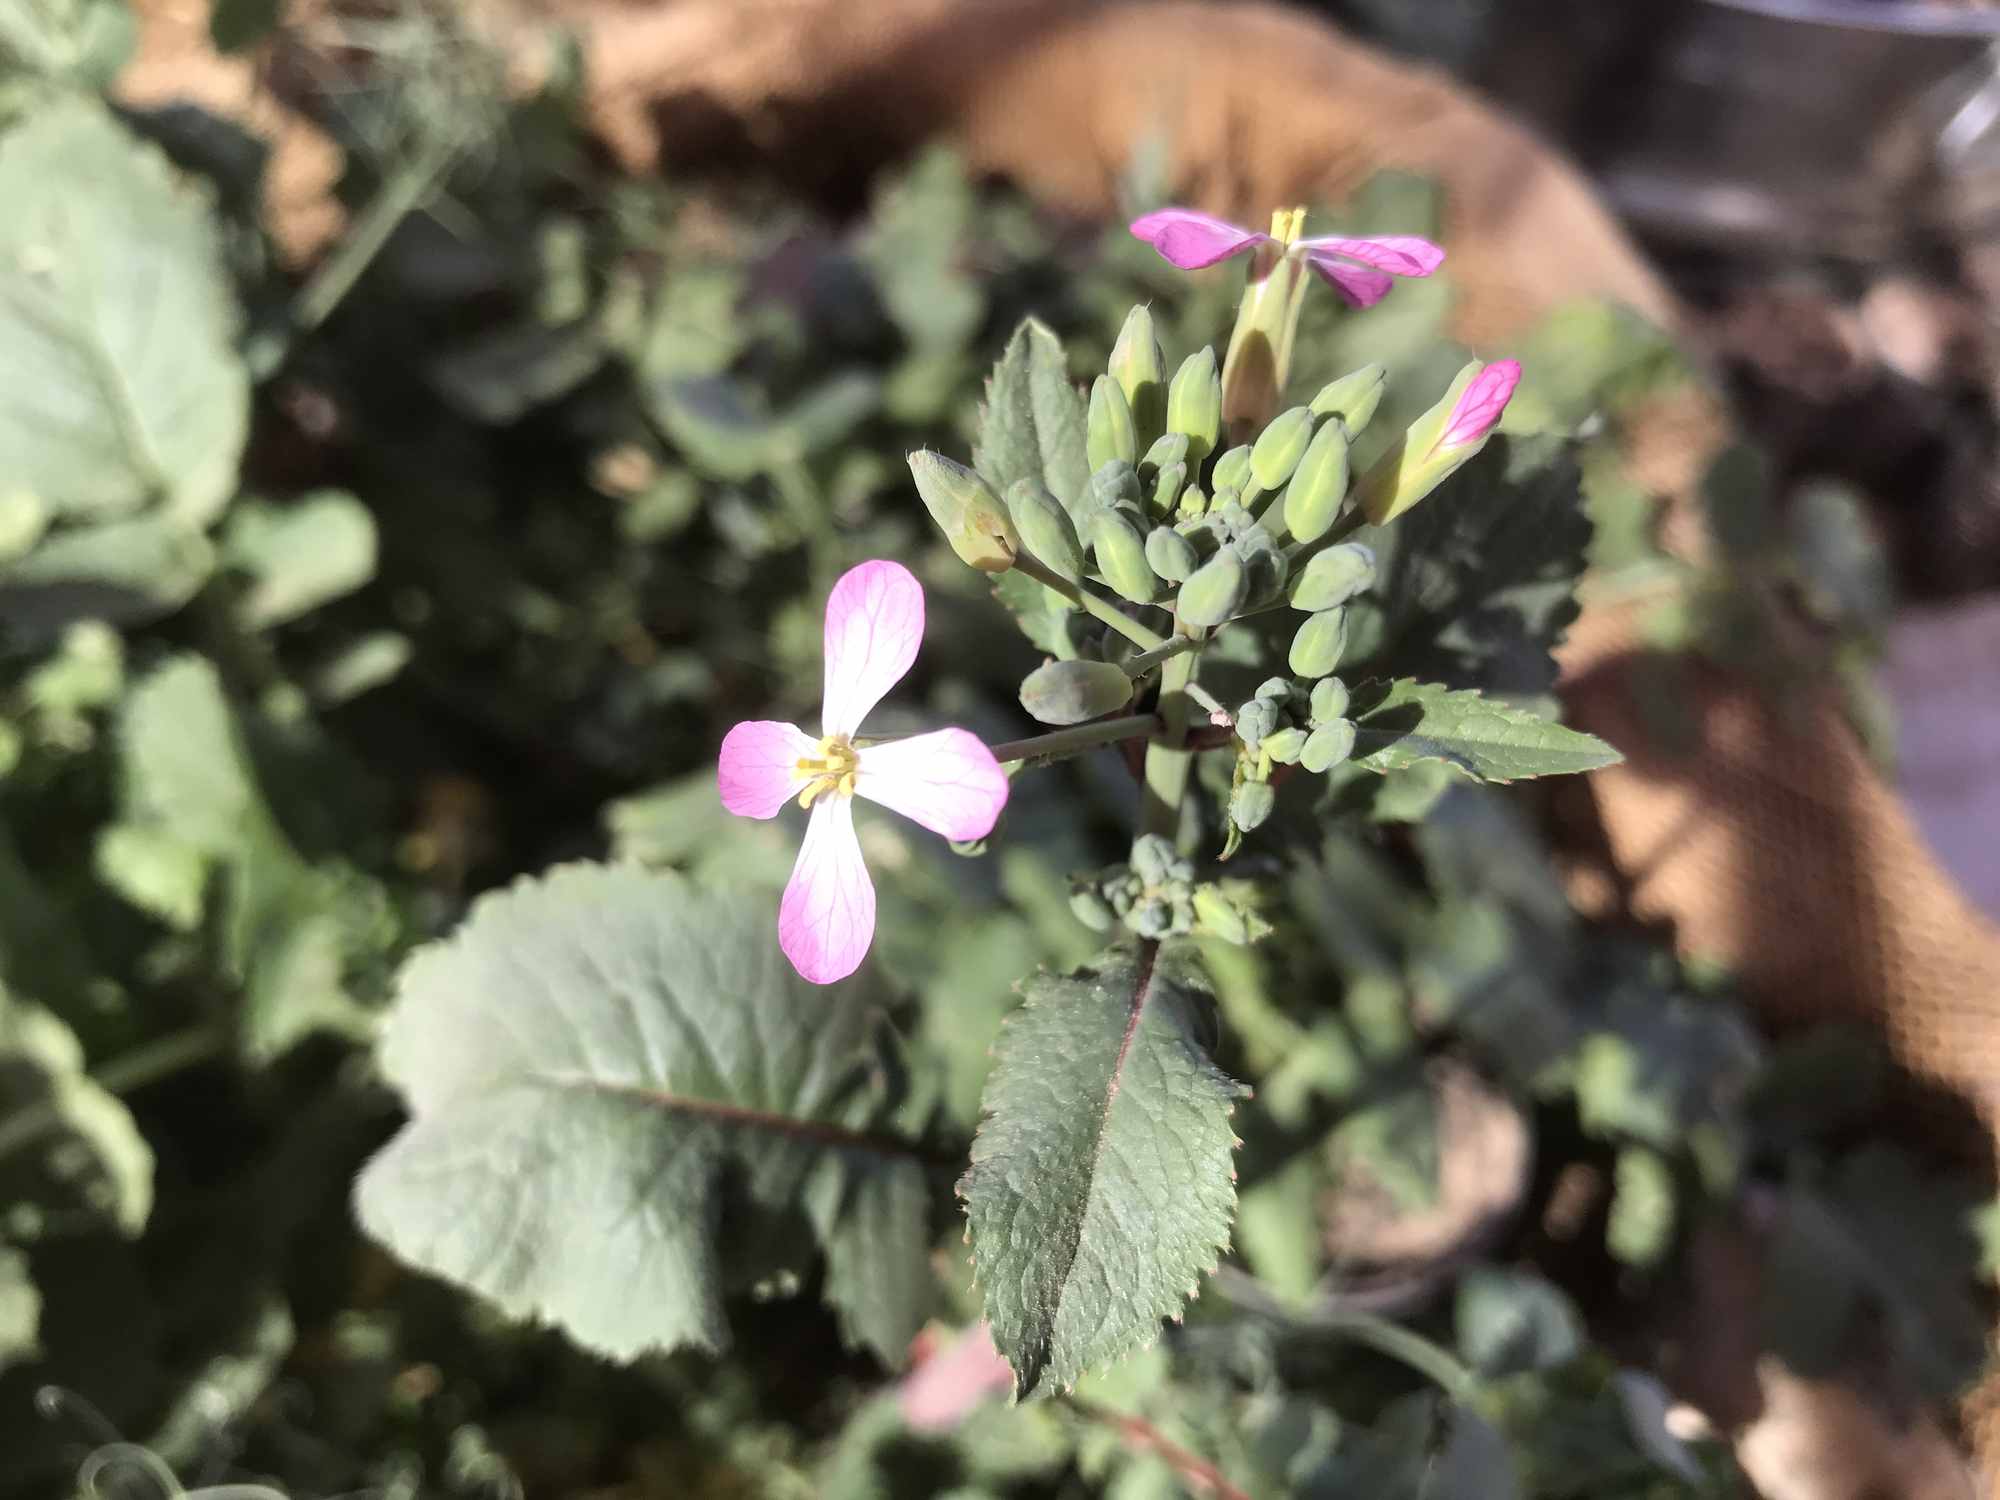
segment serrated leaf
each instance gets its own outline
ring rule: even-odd
[[[0,992],[0,1203],[22,1205],[37,1211],[81,1214],[133,1237],[145,1227],[153,1201],[153,1155],[124,1104],[85,1073],[83,1049],[71,1029],[51,1012]]]
[[[978,1275],[997,1346],[1013,1366],[1021,1394],[1047,1393],[1154,1340],[1162,1319],[1176,1314],[1227,1242],[1235,1198],[1230,1113],[1247,1090],[1217,1069],[1198,1039],[1197,996],[1183,973],[1169,971],[1150,948],[1141,955],[1115,949],[1067,977],[1042,972],[1024,982],[1024,1004],[1003,1030],[983,1101],[984,1116],[960,1190],[966,1205]]]
[[[1364,672],[1429,677],[1509,695],[1546,694],[1557,679],[1552,652],[1578,614],[1574,590],[1584,568],[1592,529],[1580,495],[1580,478],[1568,444],[1557,438],[1502,437],[1427,500],[1386,527],[1363,526],[1353,538],[1375,550],[1378,569],[1376,588],[1349,605],[1346,665]]]
[[[1623,757],[1597,737],[1565,727],[1523,709],[1487,699],[1475,690],[1453,690],[1438,684],[1401,679],[1390,683],[1368,682],[1355,687],[1349,711],[1357,730],[1353,759],[1368,770],[1388,772],[1426,760],[1441,760],[1477,780],[1503,782],[1533,777],[1586,772],[1618,763]]]
[[[974,449],[974,467],[999,494],[1020,479],[1032,479],[1043,484],[1074,514],[1088,487],[1089,472],[1086,454],[1086,409],[1084,399],[1072,380],[1061,339],[1037,319],[1029,318],[1018,327],[989,379],[978,441]]]
[[[869,1111],[856,1086],[868,1056],[872,1005],[865,984],[816,987],[799,978],[778,952],[768,897],[702,889],[678,875],[576,864],[483,898],[456,937],[421,951],[406,965],[381,1039],[380,1066],[408,1104],[412,1119],[360,1175],[354,1200],[364,1228],[407,1261],[483,1294],[511,1316],[552,1320],[587,1348],[617,1359],[688,1345],[719,1351],[730,1340],[721,1300],[732,1265],[772,1235],[746,1236],[746,1217],[802,1212],[816,1170],[874,1171],[899,1157],[852,1130]]]
[[[43,497],[60,516],[105,518],[157,504],[172,518],[196,528],[213,518],[234,491],[248,420],[248,379],[234,346],[236,309],[210,216],[200,197],[179,182],[157,149],[139,142],[96,102],[73,97],[46,105],[0,140],[0,345],[8,351],[6,383],[0,390],[0,472]]]
[[[290,621],[362,586],[375,575],[378,539],[373,516],[353,495],[323,489],[283,505],[247,502],[233,510],[224,534],[223,557],[228,564],[250,575],[252,582],[237,604],[238,618],[247,629],[261,629]]]

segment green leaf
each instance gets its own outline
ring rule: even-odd
[[[170,516],[147,516],[68,528],[44,539],[26,556],[0,569],[0,623],[32,645],[42,643],[79,621],[98,620],[120,625],[145,623],[172,612],[193,597],[214,570],[214,548],[200,531]]]
[[[1218,1070],[1199,1040],[1198,997],[1184,972],[1170,972],[1150,947],[1140,955],[1114,949],[1068,977],[1041,972],[1024,983],[1024,1004],[1003,1030],[983,1102],[985,1117],[962,1182],[977,1270],[996,1344],[1013,1366],[1022,1395],[1069,1387],[1083,1374],[1155,1340],[1161,1319],[1177,1313],[1226,1243],[1235,1199],[1230,1114],[1246,1090]]]
[[[6,382],[0,389],[0,474],[40,495],[60,517],[111,517],[158,503],[168,516],[197,528],[213,518],[233,493],[248,421],[248,379],[233,346],[237,313],[207,206],[177,179],[158,150],[136,141],[96,102],[68,98],[37,111],[0,141],[0,345],[8,351]]]
[[[824,1296],[837,1312],[849,1342],[869,1348],[888,1366],[900,1366],[911,1341],[939,1308],[940,1300],[928,1259],[931,1196],[923,1167],[914,1161],[891,1161],[853,1177],[838,1215],[820,1230],[827,1261]]]
[[[678,875],[576,864],[483,898],[456,937],[421,951],[405,966],[379,1049],[382,1070],[403,1095],[413,1118],[360,1175],[355,1202],[363,1227],[407,1261],[485,1295],[511,1316],[553,1320],[585,1347],[617,1359],[689,1345],[718,1351],[730,1341],[722,1304],[731,1271],[776,1237],[768,1216],[799,1213],[828,1189],[811,1179],[827,1169],[867,1176],[904,1160],[895,1144],[856,1133],[871,1111],[857,1090],[869,1055],[872,1005],[866,985],[814,986],[799,978],[778,951],[768,898],[699,888]],[[843,1228],[836,1280],[851,1327],[884,1343],[905,1314],[859,1284],[858,1255],[909,1266],[910,1183],[853,1189],[848,1214],[874,1200],[884,1217],[863,1242]]]
[[[1677,1205],[1671,1168],[1659,1154],[1643,1146],[1629,1146],[1620,1151],[1615,1164],[1614,1191],[1606,1233],[1606,1247],[1615,1258],[1629,1265],[1648,1267],[1658,1264],[1670,1248],[1677,1217]]]
[[[1558,438],[1495,438],[1474,461],[1420,505],[1386,527],[1363,526],[1353,537],[1376,552],[1378,584],[1350,604],[1346,665],[1363,674],[1419,676],[1519,696],[1547,693],[1557,678],[1552,652],[1578,614],[1574,590],[1584,568],[1592,528],[1580,498],[1580,479],[1568,444]]]
[[[224,534],[223,557],[226,563],[249,574],[253,581],[236,606],[239,619],[247,629],[257,630],[290,621],[362,586],[375,575],[378,539],[373,516],[359,500],[342,491],[322,490],[283,505],[253,502],[234,508]]]
[[[72,1030],[51,1012],[0,992],[0,1202],[43,1213],[78,1213],[133,1237],[145,1227],[153,1202],[153,1155],[124,1104],[85,1073],[82,1047]]]
[[[1056,335],[1037,319],[1029,318],[1016,330],[989,380],[974,457],[975,468],[999,494],[1021,478],[1041,482],[1075,515],[1087,494],[1089,474],[1086,452],[1086,409],[1083,397],[1072,381],[1063,345]]]
[[[89,91],[108,88],[132,53],[138,25],[128,0],[71,0],[68,4],[0,5],[0,107],[10,103],[16,77],[23,75]]]
[[[1485,698],[1476,690],[1453,690],[1438,684],[1402,679],[1388,683],[1373,680],[1355,687],[1349,711],[1358,731],[1352,758],[1367,769],[1382,772],[1402,769],[1422,760],[1442,760],[1477,780],[1500,782],[1550,775],[1581,773],[1618,763],[1623,756],[1596,737],[1557,724],[1525,710]]]
[[[217,50],[225,54],[247,50],[260,42],[273,31],[278,23],[282,0],[217,0],[210,16],[210,36]]]
[[[1455,1322],[1458,1347],[1466,1361],[1485,1376],[1496,1376],[1550,1368],[1574,1358],[1583,1345],[1583,1324],[1575,1307],[1561,1291],[1539,1276],[1526,1272],[1476,1266],[1461,1278],[1456,1295]]]

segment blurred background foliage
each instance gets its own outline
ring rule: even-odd
[[[951,1432],[912,1431],[885,1370],[786,1274],[736,1299],[734,1352],[609,1366],[395,1265],[351,1226],[350,1178],[398,1120],[366,1047],[402,956],[456,924],[473,894],[561,859],[595,854],[775,888],[792,859],[783,830],[726,820],[711,791],[714,746],[737,718],[803,714],[817,697],[820,600],[843,568],[874,555],[908,561],[931,597],[930,639],[889,731],[948,718],[996,740],[1021,732],[1015,688],[1039,658],[929,529],[902,461],[918,445],[964,454],[985,371],[1030,311],[1066,338],[1077,371],[1100,368],[1127,308],[1149,303],[1171,362],[1229,326],[1234,279],[1182,277],[1120,231],[1056,221],[933,150],[880,181],[864,211],[839,223],[758,179],[642,181],[612,173],[582,135],[573,74],[509,95],[500,58],[442,7],[398,12],[354,40],[371,62],[340,100],[351,233],[301,285],[279,272],[255,213],[256,143],[199,111],[117,112],[100,98],[132,35],[119,0],[35,0],[0,8],[0,1203],[0,1494],[130,1494],[253,1479],[297,1494],[1172,1495],[1196,1484],[1195,1453],[1248,1494],[1664,1496],[1737,1492],[1723,1449],[1668,1433],[1664,1387],[1700,1236],[1749,1213],[1784,1226],[1758,1317],[1799,1370],[1867,1363],[1912,1400],[1942,1399],[1979,1369],[1994,1226],[1975,1189],[1882,1134],[1886,1069],[1867,1038],[1829,1030],[1763,1043],[1718,975],[1681,969],[1651,935],[1585,924],[1569,908],[1534,797],[1449,784],[1436,766],[1369,780],[1242,860],[1274,893],[1260,946],[1206,945],[1232,1073],[1257,1089],[1236,1117],[1242,1202],[1234,1256],[1160,1346],[1054,1403],[984,1406]],[[865,827],[911,1120],[962,1161],[997,1029],[1027,968],[1078,963],[1099,943],[1069,912],[1066,875],[1119,857],[1137,791],[1113,755],[1023,780],[994,853],[967,860],[890,822]],[[1608,307],[1574,305],[1529,336],[1511,433],[1460,485],[1487,494],[1551,432],[1581,476],[1589,517],[1438,505],[1404,543],[1422,558],[1557,541],[1575,555],[1554,585],[1483,596],[1445,567],[1424,599],[1435,623],[1506,606],[1532,659],[1493,662],[1493,687],[1536,695],[1587,553],[1591,588],[1634,589],[1672,569],[1616,448],[1622,404],[1692,374],[1665,339]],[[1691,610],[1660,615],[1663,642],[1768,662],[1739,573],[1792,579],[1828,622],[1867,716],[1867,644],[1883,613],[1880,564],[1835,491],[1780,525],[1754,503],[1770,484],[1751,451],[1717,465],[1723,547]],[[1305,389],[1374,359],[1396,372],[1376,434],[1398,432],[1466,357],[1444,334],[1450,272],[1355,316],[1313,299],[1295,377]],[[1389,174],[1316,221],[1368,232],[1433,232],[1438,208],[1427,183]],[[939,1295],[954,1325],[974,1317],[948,1170],[932,1181]],[[1367,1340],[1383,1321],[1419,1334],[1471,1383],[1444,1389]],[[256,35],[271,7],[220,5],[218,39]]]

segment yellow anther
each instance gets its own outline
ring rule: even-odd
[[[819,743],[817,756],[800,758],[795,764],[795,776],[804,782],[799,798],[800,808],[810,808],[815,799],[828,793],[848,798],[854,794],[859,765],[858,752],[844,736],[827,736]]]
[[[1288,210],[1282,209],[1274,212],[1272,219],[1271,237],[1282,246],[1290,246],[1300,237],[1303,231],[1306,214],[1305,207],[1297,207]]]

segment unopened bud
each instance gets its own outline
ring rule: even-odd
[[[1273,491],[1290,479],[1305,453],[1313,435],[1314,418],[1310,408],[1301,406],[1289,409],[1273,419],[1259,436],[1251,453],[1250,468],[1256,484],[1262,491]]]
[[[1230,818],[1235,827],[1246,833],[1252,831],[1268,819],[1275,807],[1275,793],[1267,782],[1246,780],[1236,786],[1232,794],[1229,807]]]
[[[1176,462],[1161,467],[1156,474],[1149,509],[1153,516],[1163,518],[1172,513],[1180,500],[1187,475],[1187,467],[1184,463]]]
[[[1371,419],[1381,399],[1385,385],[1384,370],[1380,364],[1370,364],[1323,387],[1311,403],[1310,410],[1317,416],[1335,416],[1340,419],[1350,439],[1358,435]]]
[[[1137,513],[1143,511],[1144,497],[1135,466],[1127,460],[1111,459],[1095,470],[1091,476],[1089,508],[1124,508]]]
[[[1120,510],[1105,509],[1097,511],[1090,523],[1091,541],[1096,553],[1098,569],[1106,582],[1126,600],[1143,604],[1152,602],[1159,593],[1159,581],[1147,563],[1144,538],[1132,520]]]
[[[1243,561],[1232,548],[1224,547],[1200,567],[1181,585],[1176,608],[1181,624],[1201,628],[1219,626],[1232,617],[1243,604],[1249,581]]]
[[[1018,695],[1023,707],[1040,723],[1061,726],[1078,724],[1118,710],[1131,700],[1132,682],[1120,668],[1108,662],[1078,660],[1048,662],[1024,678]]]
[[[1101,893],[1092,886],[1079,886],[1071,891],[1069,900],[1072,912],[1083,925],[1097,932],[1108,932],[1118,921],[1117,915]]]
[[[1332,609],[1310,615],[1294,636],[1288,655],[1288,665],[1295,675],[1304,679],[1315,679],[1331,673],[1338,666],[1346,645],[1346,619],[1344,609]]]
[[[1265,737],[1260,748],[1262,752],[1278,764],[1291,764],[1297,762],[1308,737],[1308,730],[1295,726],[1287,726]]]
[[[1252,449],[1250,445],[1244,444],[1229,449],[1216,459],[1210,471],[1209,484],[1212,494],[1219,494],[1225,489],[1241,492],[1250,481]]]
[[[1089,399],[1086,435],[1086,455],[1091,468],[1094,472],[1113,459],[1136,465],[1139,453],[1132,412],[1121,385],[1108,375],[1096,378]]]
[[[1150,441],[1164,426],[1164,378],[1163,355],[1155,335],[1151,315],[1145,306],[1132,307],[1113,347],[1107,370],[1125,396],[1139,442]]]
[[[958,557],[975,568],[990,573],[1010,570],[1021,542],[1011,520],[992,488],[974,471],[930,450],[919,450],[908,455],[908,463],[923,503]]]
[[[1190,578],[1200,563],[1193,542],[1170,526],[1158,526],[1149,533],[1146,540],[1146,558],[1154,573],[1161,579],[1170,583],[1181,583]]]
[[[1215,449],[1221,430],[1221,387],[1213,349],[1205,346],[1181,363],[1168,389],[1166,416],[1168,431],[1185,435],[1189,441],[1189,463],[1196,466]]]
[[[1520,379],[1520,365],[1509,359],[1484,366],[1475,361],[1463,368],[1442,399],[1407,429],[1403,440],[1381,457],[1360,482],[1356,498],[1369,523],[1382,525],[1407,511],[1481,451],[1503,413]]]
[[[1334,523],[1345,499],[1349,475],[1348,439],[1342,424],[1329,421],[1319,427],[1291,477],[1285,493],[1283,515],[1286,528],[1299,542],[1309,542],[1323,535]]]
[[[1070,581],[1078,580],[1082,571],[1082,549],[1073,522],[1062,506],[1040,481],[1023,477],[1008,488],[1006,499],[1007,508],[1021,542],[1030,554],[1059,576]]]
[[[1238,945],[1250,942],[1249,928],[1244,916],[1216,885],[1206,883],[1196,887],[1192,899],[1199,930],[1211,936]]]
[[[1292,582],[1288,599],[1294,608],[1308,612],[1315,612],[1340,606],[1372,586],[1376,575],[1376,561],[1372,550],[1361,543],[1341,543],[1311,556]]]
[[[1356,730],[1353,722],[1343,719],[1332,719],[1316,726],[1306,740],[1299,758],[1299,764],[1311,773],[1322,773],[1348,758],[1355,744]]]
[[[1235,715],[1235,726],[1238,737],[1248,749],[1257,750],[1266,737],[1278,730],[1281,720],[1281,704],[1259,696],[1242,704]]]
[[[1339,719],[1346,713],[1350,700],[1350,692],[1345,682],[1336,677],[1327,677],[1314,684],[1310,697],[1309,722],[1316,728]]]

